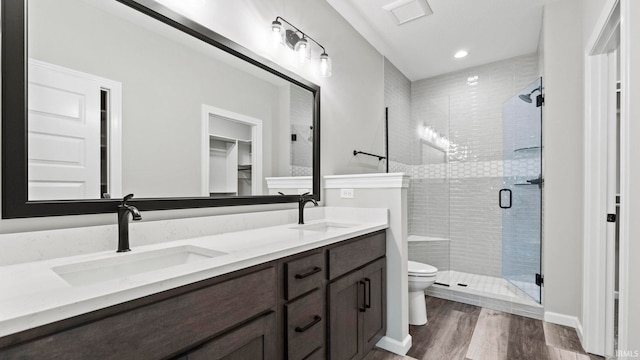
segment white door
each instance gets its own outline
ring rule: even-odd
[[[28,162],[29,200],[80,199],[100,199],[100,85],[96,82],[75,74],[75,72],[37,62],[29,62],[28,111]]]

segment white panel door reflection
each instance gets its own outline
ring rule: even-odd
[[[71,72],[39,62],[29,62],[29,89],[28,106],[29,116],[28,139],[28,158],[29,200],[80,199],[100,199],[100,85],[94,81],[78,76]]]

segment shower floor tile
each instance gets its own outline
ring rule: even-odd
[[[486,307],[491,309],[520,314],[530,317],[540,319],[543,317],[543,307],[524,292],[505,279],[494,277],[467,273],[455,271],[439,271],[436,279],[437,285],[434,285],[427,289],[428,295],[446,299],[458,301],[473,305]],[[443,286],[438,284],[450,284],[447,286]]]

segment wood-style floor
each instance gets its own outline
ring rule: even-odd
[[[424,326],[410,326],[410,333],[413,339],[413,345],[405,358],[376,348],[364,360],[410,360],[415,359],[424,360],[428,359],[455,360],[566,360],[587,360],[603,358],[585,353],[574,329],[516,315],[432,297],[427,297],[427,311],[429,322]]]

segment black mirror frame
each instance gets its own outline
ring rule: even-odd
[[[27,74],[27,0],[1,0],[1,28],[2,38],[1,49],[2,83],[2,194],[2,219],[35,217],[108,213],[116,212],[120,199],[28,201],[28,186],[27,141],[28,119],[27,101],[28,97]],[[320,87],[239,45],[207,28],[151,0],[112,0],[117,1],[203,41],[303,88],[312,92],[314,97],[313,122],[313,199],[320,201]],[[143,211],[267,204],[298,202],[299,195],[253,196],[218,198],[195,197],[191,198],[152,198],[134,199],[130,202]]]

